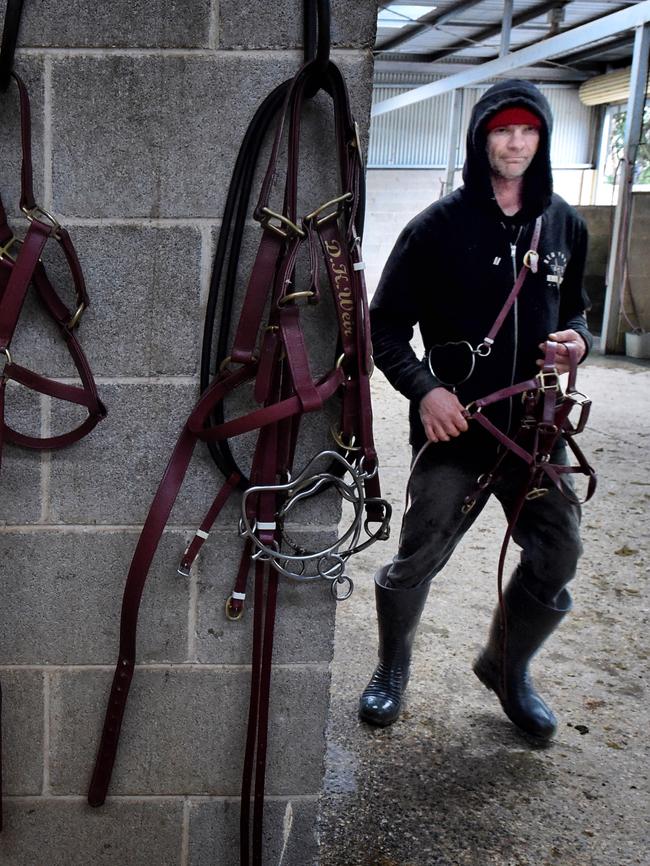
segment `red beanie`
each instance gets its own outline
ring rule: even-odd
[[[506,108],[491,116],[486,123],[485,130],[487,133],[496,128],[512,125],[528,125],[541,130],[542,124],[540,117],[525,107],[519,106]]]

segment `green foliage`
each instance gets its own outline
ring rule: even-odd
[[[624,138],[626,114],[626,110],[621,110],[614,115],[611,123],[608,150],[607,168],[605,178],[606,182],[612,184],[620,179],[615,176],[624,152]],[[644,111],[641,138],[636,156],[634,178],[634,183],[641,185],[650,185],[650,106],[645,106]]]

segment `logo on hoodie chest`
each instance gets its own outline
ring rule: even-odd
[[[567,257],[562,251],[555,251],[544,255],[543,262],[546,268],[546,282],[551,285],[555,285],[559,288],[563,280],[567,264]]]

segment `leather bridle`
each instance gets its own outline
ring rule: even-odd
[[[237,621],[243,614],[249,571],[254,564],[255,588],[251,690],[241,797],[240,854],[243,866],[262,863],[262,832],[270,684],[276,602],[281,574],[297,581],[328,580],[337,597],[348,595],[352,585],[344,566],[352,553],[387,535],[391,509],[380,495],[377,457],[373,442],[369,379],[372,372],[368,313],[358,228],[362,168],[359,139],[343,77],[335,63],[308,62],[285,88],[273,145],[254,215],[263,231],[230,350],[186,422],[157,491],[133,557],[123,599],[119,655],[89,794],[90,805],[102,805],[107,794],[135,661],[136,625],[140,601],[151,562],[198,441],[209,443],[227,478],[182,559],[180,573],[187,574],[219,513],[237,486],[245,488],[239,528],[245,544],[233,590],[226,602],[227,618]],[[300,132],[304,101],[321,86],[332,96],[341,189],[304,217],[297,216],[297,192]],[[305,500],[333,487],[354,506],[352,527],[334,544],[309,552],[291,542],[284,520]],[[332,296],[338,327],[337,360],[326,374],[314,378],[301,321],[322,298],[321,270]],[[326,449],[296,472],[293,465],[301,418],[318,411],[335,395],[340,395],[340,421],[334,436],[340,450]],[[248,480],[223,448],[227,439],[255,430],[259,431]],[[258,408],[228,421],[223,410],[224,400],[246,383],[252,384]],[[287,154],[282,211],[270,207],[286,128]],[[309,283],[304,287],[294,285],[297,257],[305,250],[310,263]],[[250,824],[251,792],[253,796],[252,832]]]
[[[69,234],[57,219],[36,203],[33,190],[32,171],[30,104],[26,86],[19,76],[10,71],[9,76],[17,85],[19,97],[22,158],[20,208],[29,223],[24,237],[18,237],[9,223],[4,204],[0,199],[0,466],[5,442],[35,450],[58,449],[75,443],[90,432],[107,413],[99,397],[92,373],[76,334],[76,329],[89,301],[81,266]],[[81,387],[63,383],[35,372],[19,364],[12,354],[11,345],[30,285],[34,287],[37,300],[46,313],[56,324],[80,378]],[[57,400],[83,407],[88,416],[73,429],[57,435],[40,437],[19,432],[6,422],[7,385],[11,380],[30,390]],[[60,246],[72,278],[76,297],[74,306],[70,308],[56,290],[42,261],[42,255],[47,244],[52,241]]]

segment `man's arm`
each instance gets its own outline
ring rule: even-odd
[[[578,363],[582,362],[587,356],[593,345],[593,338],[588,328],[585,311],[591,305],[584,289],[583,282],[588,240],[586,225],[579,216],[576,221],[576,230],[571,255],[561,287],[561,298],[557,329],[548,335],[548,339],[558,343],[556,366],[559,373],[568,373],[569,365],[567,344],[574,344],[578,353]],[[546,344],[542,343],[539,348],[544,351]],[[537,360],[538,366],[542,366],[543,360]]]
[[[456,396],[443,387],[426,364],[419,360],[411,346],[414,327],[419,318],[418,293],[427,285],[426,264],[413,231],[408,226],[400,236],[388,260],[370,308],[374,360],[377,366],[385,375],[394,388],[410,400],[419,404],[419,413],[427,438],[432,442],[447,441],[468,429],[463,413],[463,408]]]

